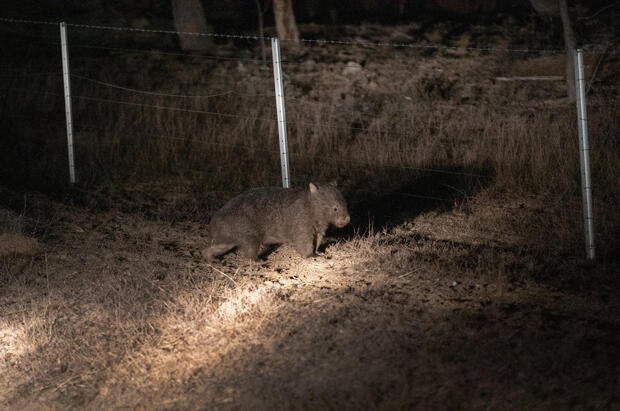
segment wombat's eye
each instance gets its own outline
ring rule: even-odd
[[[338,211],[338,207],[334,207],[334,211]]]

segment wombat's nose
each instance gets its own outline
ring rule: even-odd
[[[347,215],[343,217],[339,217],[336,221],[336,223],[335,225],[339,228],[341,228],[347,225],[350,221],[350,217],[347,213]]]

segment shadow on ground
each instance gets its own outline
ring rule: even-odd
[[[347,232],[350,236],[353,232],[366,233],[374,229],[391,228],[426,211],[435,210],[444,212],[449,210],[492,182],[492,176],[490,170],[484,169],[468,169],[456,168],[444,170],[406,170],[401,168],[385,170],[358,183],[345,192],[353,222]]]

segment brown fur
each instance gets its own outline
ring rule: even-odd
[[[261,245],[291,243],[300,255],[307,257],[317,252],[326,231],[330,224],[340,228],[348,224],[350,220],[345,199],[337,188],[333,184],[318,186],[310,182],[307,189],[287,189],[272,187],[252,189],[235,197],[216,212],[211,221],[211,245],[206,251],[206,257],[209,261],[216,257],[236,248],[246,257],[256,260]]]

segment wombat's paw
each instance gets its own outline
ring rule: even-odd
[[[317,255],[313,252],[299,252],[298,250],[298,254],[303,258],[309,258],[314,257]]]
[[[212,262],[214,260],[215,256],[212,249],[211,248],[207,248],[209,249],[203,250],[202,255],[204,259],[208,262]]]

